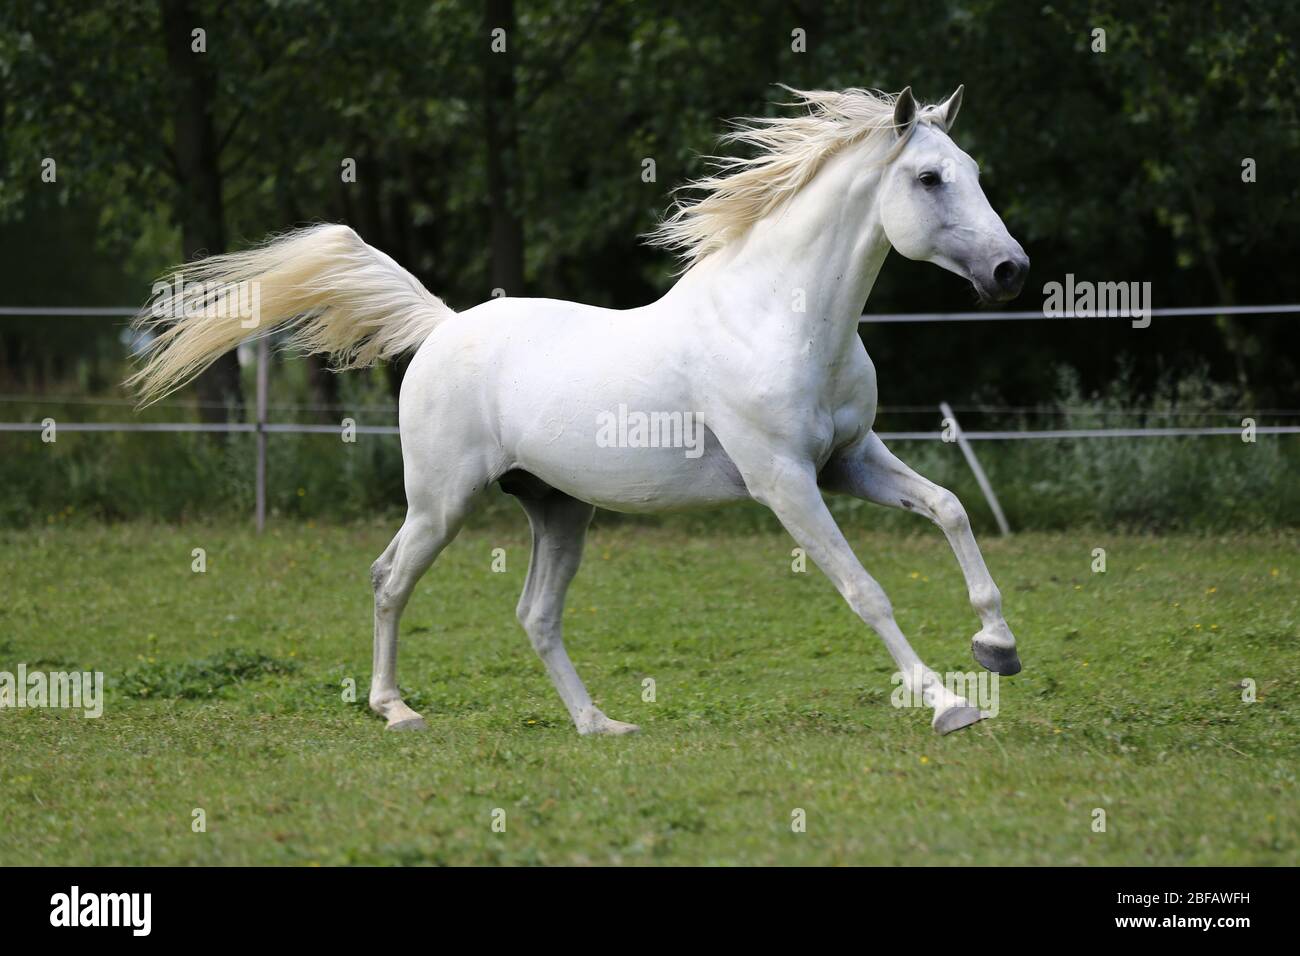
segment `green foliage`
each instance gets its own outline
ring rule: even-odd
[[[1103,392],[1085,398],[1074,374],[1066,371],[1059,405],[1070,410],[1064,421],[1069,428],[1106,428],[1227,427],[1239,430],[1229,435],[1198,438],[1086,439],[1044,443],[1018,443],[1017,453],[996,458],[995,480],[1008,489],[1018,522],[1026,527],[1049,528],[1085,524],[1151,531],[1199,529],[1224,531],[1300,525],[1300,485],[1293,479],[1300,462],[1300,445],[1288,436],[1258,436],[1254,443],[1242,442],[1240,427],[1243,414],[1222,414],[1241,405],[1239,392],[1192,372],[1179,377],[1167,376],[1152,395],[1135,401],[1130,383],[1121,376]]]
[[[775,85],[912,87],[931,101],[967,84],[957,139],[981,163],[987,193],[1034,260],[1027,307],[1043,283],[1071,272],[1083,279],[1149,279],[1157,306],[1295,300],[1288,241],[1300,228],[1300,186],[1288,166],[1300,145],[1299,7],[1260,0],[1232,4],[990,0],[865,5],[841,0],[795,9],[777,0],[714,3],[519,2],[508,54],[515,71],[519,148],[508,205],[523,223],[526,292],[621,307],[643,304],[671,282],[671,262],[635,242],[665,209],[671,188],[700,173],[727,116],[771,112],[783,96]],[[487,32],[481,3],[398,0],[377,17],[369,0],[196,3],[209,39],[228,235],[237,246],[304,220],[348,221],[460,309],[489,296],[489,186],[485,172],[483,63]],[[176,238],[157,229],[178,207],[171,112],[176,102],[156,5],[126,0],[87,4],[33,0],[0,12],[0,212],[24,238],[51,202],[78,203],[113,266],[127,249],[145,275],[176,262]],[[894,402],[937,401],[931,368],[943,368],[943,396],[954,402],[991,387],[1020,402],[1051,395],[1053,367],[1067,356],[1091,389],[1113,377],[1121,353],[1133,353],[1136,376],[1149,384],[1163,368],[1207,360],[1216,379],[1235,382],[1262,405],[1283,405],[1300,373],[1300,324],[1283,320],[1192,320],[1170,322],[1160,338],[1116,340],[1090,323],[1064,323],[1012,337],[995,325],[921,336],[913,329],[869,332],[878,367],[898,370],[887,397]],[[932,266],[893,260],[884,271],[870,304],[875,312],[967,308],[970,290],[956,277],[936,278]],[[61,160],[58,186],[39,182],[39,160],[49,154]],[[119,294],[113,285],[77,283],[80,296],[101,301]],[[358,182],[340,184],[340,162],[357,159]],[[1240,164],[1249,156],[1258,165],[1258,182],[1243,184]],[[22,288],[32,278],[17,265],[5,287]],[[793,29],[807,31],[807,53],[791,50]],[[1106,52],[1092,51],[1092,32],[1106,29]],[[656,160],[656,181],[642,181],[643,159]]]

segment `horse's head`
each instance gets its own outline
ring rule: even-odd
[[[898,96],[894,116],[895,134],[900,142],[894,159],[883,175],[879,200],[881,219],[887,238],[898,252],[909,259],[930,261],[970,281],[983,302],[1006,302],[1020,294],[1030,265],[1027,256],[990,205],[980,185],[978,165],[948,136],[962,100],[962,86],[942,105],[920,111],[909,87]]]

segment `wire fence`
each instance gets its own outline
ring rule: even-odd
[[[51,422],[58,432],[155,432],[166,433],[203,432],[222,433],[343,434],[343,425],[271,422],[259,423],[119,422]],[[963,430],[962,435],[970,441],[1168,437],[1242,436],[1243,427],[1214,427],[1198,428],[1152,427],[1146,428],[1044,429],[1040,430]],[[883,440],[908,441],[953,441],[948,431],[883,431],[876,434]],[[347,431],[356,434],[399,435],[398,425],[347,425]],[[40,422],[0,422],[0,432],[40,432],[49,427]],[[1279,435],[1300,434],[1300,426],[1255,426],[1250,430],[1257,435]]]
[[[1275,408],[1192,410],[1168,409],[1149,410],[1129,409],[1101,409],[1090,406],[1048,405],[1031,406],[980,403],[976,404],[955,404],[951,407],[959,413],[1011,416],[1069,417],[1073,416],[1106,418],[1119,417],[1146,418],[1227,418],[1239,420],[1245,417],[1300,418],[1300,408]],[[107,397],[91,398],[58,395],[0,394],[0,405],[47,405],[134,408],[139,404],[135,399]],[[396,416],[398,411],[396,403],[378,405],[345,403],[272,403],[267,406],[270,411],[293,413],[314,413],[331,412],[351,415],[364,414]],[[877,406],[878,415],[934,415],[935,405],[881,405]],[[225,403],[194,400],[164,400],[153,403],[150,407],[188,409],[226,409]]]
[[[1254,420],[1261,416],[1300,417],[1300,409],[1213,410],[1209,411],[1107,411],[1081,407],[1006,406],[985,404],[951,406],[942,402],[938,407],[945,426],[942,430],[877,432],[885,441],[943,441],[959,445],[1005,535],[1011,533],[995,494],[969,442],[983,441],[1176,438],[1246,436],[1248,428],[1253,435],[1300,435],[1300,425],[1257,425]],[[258,437],[255,520],[260,531],[265,521],[266,450],[265,437],[270,434],[344,434],[345,425],[270,422],[268,412],[334,412],[397,415],[397,406],[351,406],[328,404],[270,405],[267,401],[269,349],[266,338],[258,341],[256,422],[201,423],[195,422],[60,422],[48,417],[39,422],[0,422],[0,432],[43,432],[51,427],[60,432],[255,433]],[[1094,428],[1068,429],[964,430],[957,422],[957,413],[1104,417],[1108,415],[1218,417],[1242,418],[1240,426]],[[1078,321],[1099,318],[1093,315],[1049,314],[1041,311],[987,311],[952,313],[865,314],[860,323],[879,324],[1002,321]],[[1300,304],[1222,306],[1150,309],[1151,317],[1178,318],[1231,315],[1276,316],[1300,313]],[[55,317],[131,317],[140,310],[127,307],[68,307],[0,306],[0,316]],[[129,399],[48,396],[0,395],[0,403],[131,407],[136,403]],[[397,425],[362,425],[349,422],[345,428],[355,435],[399,435]],[[881,406],[881,414],[934,414],[937,406]],[[164,407],[225,407],[211,403],[173,401],[158,403]]]

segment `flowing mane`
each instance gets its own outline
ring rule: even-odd
[[[722,144],[743,143],[759,149],[753,157],[708,157],[714,167],[712,173],[675,189],[700,193],[699,198],[676,201],[667,217],[645,238],[650,245],[676,250],[686,268],[736,239],[807,184],[830,156],[843,148],[892,130],[896,95],[854,87],[843,91],[799,90],[780,85],[797,99],[785,106],[807,107],[805,112],[790,116],[740,118],[730,122],[733,128],[719,139]],[[943,125],[933,108],[926,108],[918,119]]]

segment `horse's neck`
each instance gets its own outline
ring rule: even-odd
[[[843,352],[856,333],[860,315],[889,249],[874,201],[880,177],[861,150],[849,150],[830,159],[809,184],[777,211],[755,224],[733,247],[719,250],[685,275],[673,292],[705,299],[718,322],[751,340],[767,335],[829,357]]]

